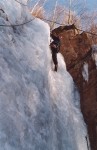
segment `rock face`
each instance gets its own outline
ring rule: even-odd
[[[91,150],[97,150],[97,71],[95,63],[92,58],[92,51],[91,49],[92,41],[87,33],[83,32],[80,34],[79,35],[78,31],[73,28],[73,29],[66,30],[65,27],[63,31],[63,27],[59,27],[55,29],[54,28],[53,33],[55,32],[60,36],[61,42],[61,49],[60,51],[63,55],[67,66],[67,70],[69,71],[73,78],[77,86],[80,93],[81,101],[81,108],[84,118],[85,121],[87,125],[89,137],[91,148]],[[88,81],[84,79],[82,74],[83,66],[86,62],[88,65]]]

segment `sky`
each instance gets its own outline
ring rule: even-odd
[[[85,138],[87,136],[87,132],[86,128],[80,109],[80,102],[79,95],[77,89],[74,84],[73,80],[69,73],[67,72],[65,63],[62,55],[58,52],[58,72],[53,72],[53,65],[52,61],[51,52],[49,48],[50,36],[50,30],[48,25],[44,22],[39,19],[35,18],[32,21],[26,24],[15,28],[2,26],[0,28],[0,150],[66,150],[87,150],[87,144]],[[18,25],[26,20],[32,20],[32,17],[28,10],[16,2],[12,0],[1,0],[0,5],[4,12],[2,10],[0,13],[0,24],[10,25],[10,21],[6,19],[6,15],[15,25],[18,20]]]
[[[74,1],[78,1],[79,3],[79,1],[83,3],[86,3],[87,8],[92,11],[92,10],[97,9],[97,0],[71,0],[73,2]],[[59,0],[59,2],[62,1],[62,3],[66,2],[66,4],[69,0]]]
[[[97,9],[97,0],[76,0],[79,2],[80,1],[82,4],[83,2],[86,3],[87,8],[92,11],[95,11],[93,10]],[[53,0],[47,0],[46,3],[46,7],[50,9],[50,7],[54,5],[56,1],[56,0],[51,1]],[[63,4],[61,5],[68,4],[69,0],[58,0],[58,3]],[[29,0],[31,2],[32,1],[32,3],[35,3],[40,0]],[[70,0],[73,1],[75,0]]]
[[[97,0],[86,0],[86,4],[87,4],[89,9],[91,10],[95,10],[96,9],[97,11]]]

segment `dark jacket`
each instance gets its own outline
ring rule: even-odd
[[[60,41],[59,37],[52,34],[51,35],[52,40],[53,38],[53,42],[50,43],[51,50],[54,52],[58,53],[60,49]]]

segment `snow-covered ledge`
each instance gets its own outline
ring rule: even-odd
[[[84,80],[88,82],[89,78],[88,67],[88,63],[84,62],[82,73],[82,75],[84,79]]]
[[[92,58],[95,62],[96,67],[97,69],[97,45],[92,45],[91,49],[92,47]]]

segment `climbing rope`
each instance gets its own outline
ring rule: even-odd
[[[15,27],[24,25],[29,23],[33,21],[35,18],[32,19],[23,23],[10,25],[5,25],[1,24],[0,26],[5,27]]]
[[[83,29],[76,28],[77,30],[85,32],[92,35],[97,36],[97,34],[87,31],[81,30]]]
[[[34,18],[25,22],[19,24],[15,24],[11,25],[13,24],[9,25],[0,24],[1,27],[15,27],[22,26],[31,22],[36,18],[34,16]],[[15,0],[15,1],[24,6],[28,6],[22,3],[17,0]],[[3,13],[5,13],[1,8],[0,11],[1,9]],[[26,1],[28,2],[29,0]]]
[[[22,3],[17,0],[15,0],[16,2],[24,6],[28,6],[27,5]]]
[[[44,18],[39,18],[45,21],[52,22],[59,25],[65,26],[65,24],[62,24],[58,22],[54,21]],[[80,31],[85,32],[92,35],[97,36],[97,34],[91,32],[85,31],[76,27],[75,29]]]

